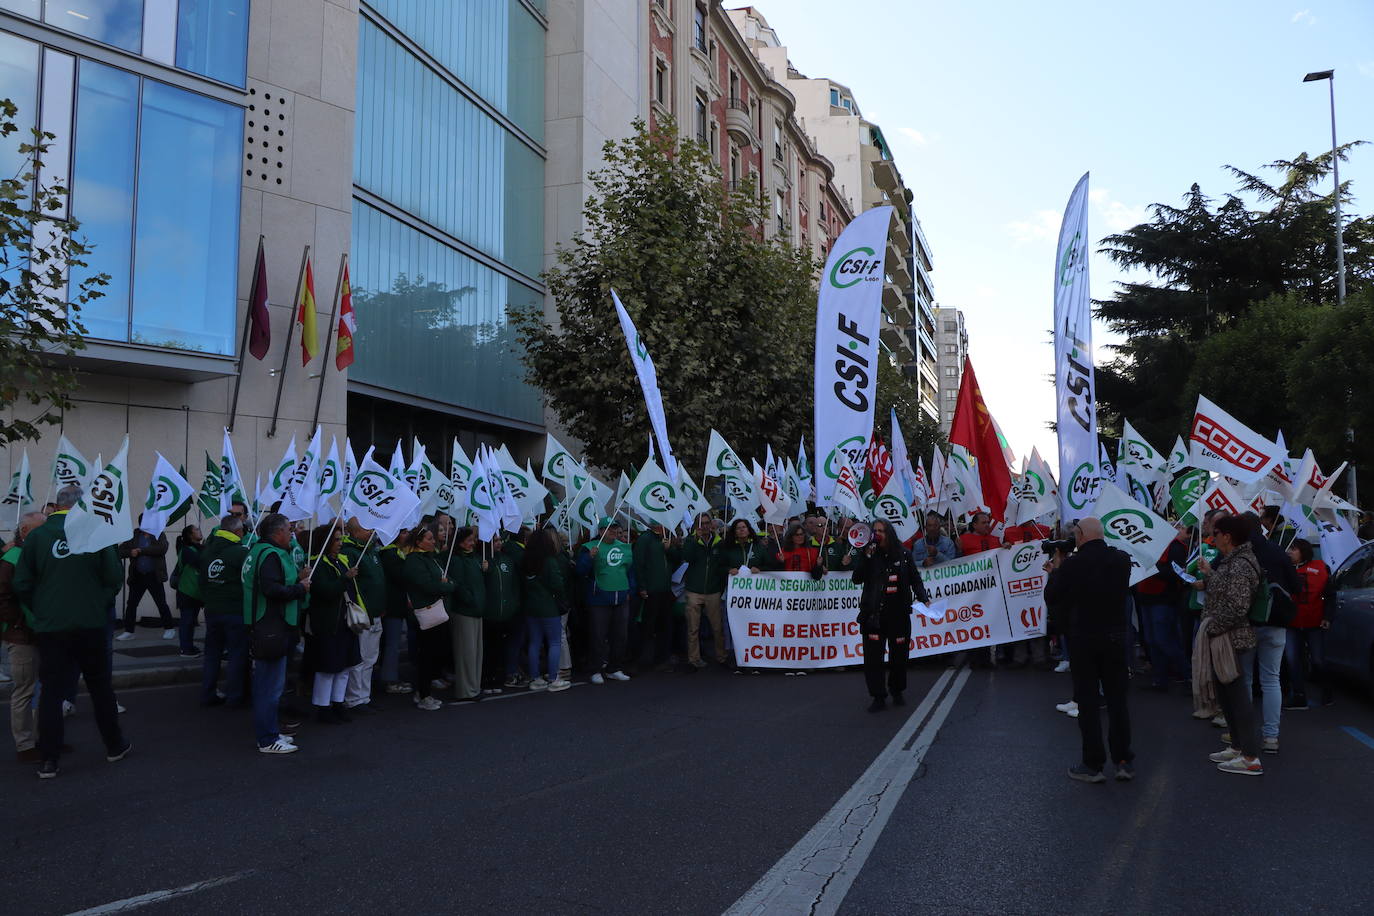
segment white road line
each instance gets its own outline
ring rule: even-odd
[[[971,674],[968,669],[944,672],[903,726],[863,774],[817,824],[727,911],[727,916],[754,916],[772,914],[827,916],[836,912],[874,847],[887,822]]]
[[[252,869],[237,873],[190,884],[178,888],[162,890],[120,900],[69,914],[69,916],[99,916],[103,914],[122,913],[151,904],[192,894],[238,881],[255,873]]]

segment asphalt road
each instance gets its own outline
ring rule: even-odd
[[[0,863],[6,914],[66,914],[164,890],[199,888],[141,906],[141,913],[720,913],[730,907],[832,807],[890,741],[943,668],[913,669],[909,708],[869,715],[859,672],[807,676],[649,675],[628,684],[582,685],[559,695],[523,695],[422,713],[394,700],[379,716],[340,726],[305,725],[298,737],[302,752],[283,758],[256,754],[246,712],[198,708],[192,685],[125,692],[124,724],[135,751],[121,764],[105,763],[84,697],[67,733],[78,750],[64,759],[59,779],[39,782],[32,766],[7,763],[0,772],[7,854]],[[1284,716],[1283,750],[1260,779],[1218,774],[1203,756],[1217,746],[1217,730],[1189,719],[1187,698],[1132,694],[1139,772],[1135,784],[1082,785],[1064,778],[1077,750],[1076,726],[1051,708],[1068,694],[1068,677],[1032,671],[974,671],[844,901],[844,913],[1007,912],[1366,912],[1374,893],[1374,751],[1340,726],[1374,737],[1374,706],[1343,692],[1337,707]]]

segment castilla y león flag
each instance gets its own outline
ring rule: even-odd
[[[336,358],[336,369],[342,371],[352,364],[355,358],[354,337],[357,328],[356,317],[352,301],[348,267],[345,262],[342,276],[340,308],[337,329]]]
[[[1000,520],[1004,518],[1011,477],[993,420],[985,404],[970,360],[966,358],[957,402],[949,436],[949,443],[962,446],[975,456],[984,499],[993,516]]]

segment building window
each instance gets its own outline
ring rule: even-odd
[[[786,209],[784,195],[782,191],[777,191],[776,196],[775,211],[777,232],[782,235],[786,230],[785,215]]]
[[[957,402],[958,395],[957,391],[946,391],[944,394],[945,400],[951,402]]]
[[[946,366],[944,374],[948,377],[953,378],[957,378],[959,374],[959,369],[955,366]]]
[[[668,89],[668,68],[666,62],[660,60],[655,63],[654,92],[656,101],[665,105],[667,104]]]
[[[737,148],[732,147],[730,156],[729,169],[729,176],[732,189],[738,189],[740,182],[740,159],[739,152]]]
[[[709,147],[713,158],[719,155],[719,135],[718,126],[715,122],[711,122],[709,132]]]
[[[826,211],[826,205],[824,199],[819,202],[819,218],[822,224],[824,224],[827,218]]]
[[[852,100],[846,97],[842,99],[842,107],[848,110],[852,111]]]
[[[249,0],[179,0],[177,16],[176,67],[238,86],[245,86],[245,79]]]
[[[707,11],[704,5],[697,3],[694,7],[693,30],[693,42],[695,47],[702,52],[707,52]]]
[[[830,88],[830,104],[837,108],[840,104],[840,95],[838,90],[834,88]]]
[[[72,213],[95,248],[86,268],[74,271],[74,283],[103,272],[112,276],[105,295],[82,313],[92,337],[219,354],[233,354],[234,340],[243,113],[238,107],[151,80],[140,80],[136,75],[82,59],[78,70],[75,140],[73,147]]]
[[[946,321],[944,324],[944,332],[953,334],[958,332],[958,326],[956,321]]]
[[[697,141],[705,144],[707,141],[707,103],[704,96],[698,93],[695,100],[695,133]]]
[[[732,68],[729,73],[729,101],[732,106],[738,106],[741,98],[740,89],[740,78],[738,72]]]
[[[773,136],[774,142],[774,159],[780,162],[784,159],[783,151],[782,136],[783,129],[781,120],[775,119]]]
[[[945,346],[945,353],[958,356],[959,349],[957,344],[947,343]]]
[[[51,26],[135,53],[142,53],[144,0],[64,0],[60,3],[48,0],[43,3],[42,19]],[[0,0],[0,7],[37,19],[40,15],[40,0]]]

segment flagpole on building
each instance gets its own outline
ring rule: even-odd
[[[311,246],[307,244],[304,249],[298,274],[298,279],[292,301],[293,314],[288,325],[288,334],[283,350],[281,366],[278,371],[278,381],[271,422],[267,434],[268,439],[274,437],[277,427],[278,416],[286,369],[294,333],[294,327],[297,322],[300,305],[300,299]]]
[[[312,429],[317,426],[322,402],[322,396],[328,369],[330,345],[337,324],[343,277],[349,255],[345,252],[341,256],[336,282],[329,325],[326,330],[326,337],[318,391],[311,424]]]
[[[259,291],[257,289],[259,272],[257,268],[264,255],[264,235],[260,234],[259,238],[257,255],[255,260],[253,277],[248,298],[248,306],[245,311],[243,331],[240,342],[234,388],[227,427],[228,431],[232,433],[235,422],[247,346],[252,323],[253,304],[256,300]]]

